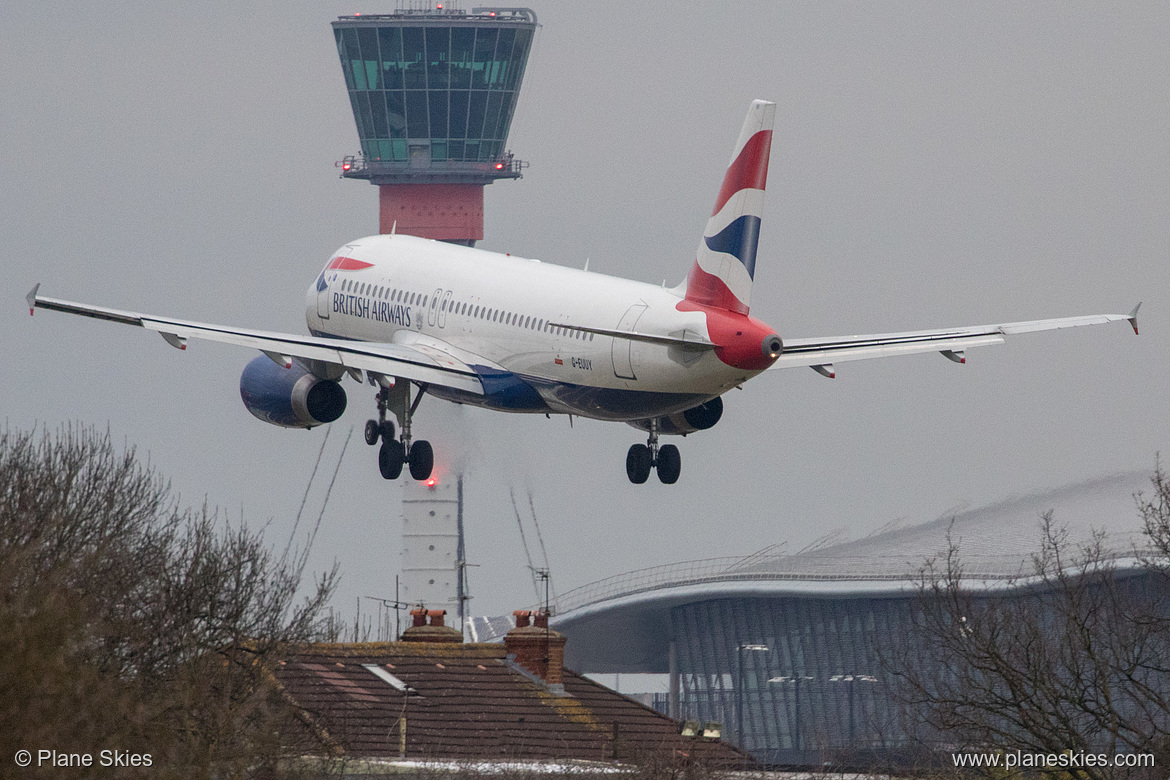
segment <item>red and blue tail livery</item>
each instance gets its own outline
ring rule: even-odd
[[[303,302],[309,335],[254,330],[144,314],[40,296],[38,284],[26,297],[29,306],[155,330],[172,346],[184,349],[189,339],[219,341],[260,351],[244,369],[239,384],[244,407],[265,423],[309,429],[339,419],[347,410],[345,377],[370,391],[377,418],[366,421],[365,440],[378,448],[378,468],[384,479],[397,479],[408,465],[412,479],[427,480],[436,455],[412,422],[422,394],[491,411],[573,415],[629,424],[647,434],[646,444],[634,443],[625,456],[629,481],[643,484],[653,470],[666,485],[680,478],[681,458],[677,445],[659,442],[660,436],[708,430],[721,420],[724,394],[769,369],[806,366],[829,378],[836,376],[834,363],[933,351],[962,364],[966,349],[1000,343],[1013,334],[1127,320],[1136,329],[1136,311],[969,327],[825,338],[780,338],[775,329],[749,315],[776,105],[759,99],[750,106],[685,286],[670,288],[401,234],[369,236],[341,247],[314,279]]]
[[[750,106],[717,198],[714,210],[707,224],[697,250],[696,259],[687,281],[686,300],[747,315],[749,311],[776,107],[775,103],[757,100]]]

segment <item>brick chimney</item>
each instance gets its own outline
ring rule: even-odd
[[[463,642],[462,634],[457,628],[445,626],[444,618],[447,610],[426,610],[424,606],[410,611],[414,623],[401,634],[400,641],[407,642],[457,643]]]
[[[563,635],[548,628],[548,612],[515,611],[516,626],[505,635],[504,642],[507,654],[514,657],[515,663],[544,681],[549,687],[563,689],[564,650],[566,639]],[[530,614],[533,618],[533,626],[528,623]]]

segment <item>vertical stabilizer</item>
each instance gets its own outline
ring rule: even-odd
[[[749,309],[776,105],[770,101],[754,100],[749,108],[710,218],[699,244],[695,262],[688,277],[686,299],[693,302],[747,314]]]

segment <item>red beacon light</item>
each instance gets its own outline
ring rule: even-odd
[[[344,162],[342,166],[342,170],[344,171],[348,171],[352,168],[352,164],[348,162]]]
[[[426,480],[424,484],[429,488],[434,488],[437,484],[437,479],[432,476]]]
[[[498,162],[494,166],[496,170],[501,170],[504,168],[504,164],[502,162]]]

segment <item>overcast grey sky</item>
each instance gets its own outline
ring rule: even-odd
[[[787,337],[835,335],[1127,310],[1143,299],[1141,338],[1122,325],[1026,336],[970,353],[965,367],[931,355],[841,365],[832,382],[806,369],[771,373],[728,395],[721,424],[683,440],[680,484],[631,486],[624,475],[624,450],[645,435],[624,425],[504,415],[424,401],[415,425],[448,459],[465,453],[468,541],[475,614],[502,614],[533,601],[507,490],[532,488],[559,589],[663,562],[746,553],[782,540],[793,550],[839,526],[859,535],[897,518],[927,521],[948,511],[1118,471],[1149,468],[1170,439],[1167,351],[1170,200],[1170,5],[1162,3],[645,3],[534,3],[541,22],[509,142],[517,157],[532,162],[523,179],[487,188],[484,247],[641,280],[676,284],[689,267],[747,105],[755,97],[779,103],[752,311]],[[390,11],[393,6],[300,1],[165,3],[7,2],[0,14],[0,251],[6,272],[0,351],[2,412],[12,426],[92,422],[148,454],[187,501],[219,504],[285,540],[325,433],[276,429],[251,418],[238,399],[238,375],[252,353],[206,342],[176,352],[153,333],[46,312],[29,319],[22,297],[39,280],[46,295],[214,322],[304,332],[303,293],[331,251],[378,228],[376,188],[338,178],[332,162],[359,148],[329,21],[341,13]],[[373,410],[372,391],[347,382],[351,407],[330,435],[322,469],[331,473],[350,425],[356,426],[312,555],[317,570],[340,560],[345,577],[336,603],[351,613],[356,595],[391,595],[397,566],[401,487],[382,480],[359,428]],[[308,500],[315,519],[325,481]]]

